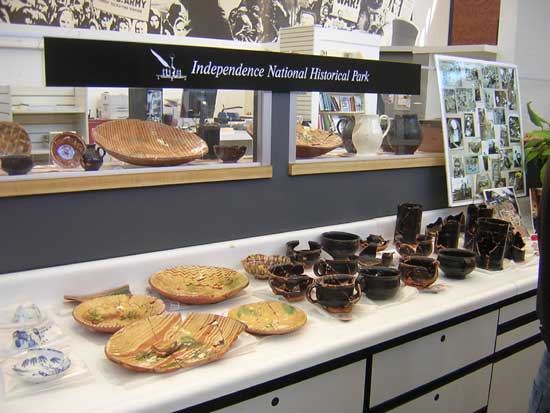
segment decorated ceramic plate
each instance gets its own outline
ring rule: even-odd
[[[149,280],[151,287],[162,295],[182,303],[189,304],[210,304],[222,301],[235,295],[243,289],[247,287],[249,282],[246,275],[228,268],[203,266],[181,266],[163,270],[156,273]]]
[[[76,321],[95,331],[110,333],[115,332],[124,327],[138,320],[155,315],[162,314],[165,310],[165,305],[161,299],[145,295],[113,295],[92,299],[79,304],[73,311],[73,316]]]
[[[14,122],[0,121],[0,155],[5,155],[18,154],[29,155],[31,152],[31,141],[28,134],[22,126]]]
[[[292,262],[289,257],[278,255],[274,255],[254,254],[246,257],[246,258],[240,261],[243,267],[247,272],[255,277],[255,278],[265,280],[269,278],[269,269],[272,265],[285,264],[291,264]]]
[[[138,321],[128,326],[111,336],[105,347],[105,353],[108,359],[131,370],[148,372],[163,373],[199,365],[219,359],[227,352],[238,337],[246,329],[244,324],[231,318],[213,314],[199,313],[189,313],[183,321],[179,313],[166,313]]]
[[[285,334],[299,329],[306,323],[307,319],[305,312],[300,309],[285,303],[276,301],[264,301],[262,302],[252,303],[239,306],[230,310],[228,316],[246,324],[248,333],[264,335],[276,335]]]
[[[315,129],[300,125],[296,125],[296,158],[310,158],[322,155],[329,152],[342,145],[343,141],[339,136],[330,132],[320,129]]]
[[[71,362],[69,358],[61,351],[53,349],[40,348],[29,350],[26,354],[25,358],[17,362],[13,367],[13,371],[23,380],[36,384],[41,383],[55,379],[61,376],[69,369]]]
[[[80,136],[71,132],[62,132],[53,138],[50,144],[50,153],[54,162],[59,166],[63,168],[76,168],[80,166],[80,159],[85,151],[86,149],[86,145]]]

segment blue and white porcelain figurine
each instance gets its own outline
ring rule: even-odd
[[[38,307],[34,304],[26,304],[18,306],[13,317],[13,321],[16,323],[26,323],[39,321],[42,317],[41,313]]]
[[[70,359],[61,351],[53,349],[38,348],[29,350],[25,358],[16,363],[13,367],[13,371],[23,380],[36,384],[41,383],[58,378],[66,372],[71,365]]]

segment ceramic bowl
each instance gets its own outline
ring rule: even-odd
[[[33,163],[31,155],[7,155],[1,157],[1,168],[9,175],[24,175],[28,173],[33,167]]]
[[[342,259],[347,257],[356,253],[360,245],[360,237],[355,234],[344,232],[332,231],[330,232],[326,232],[321,235],[321,245],[323,249],[335,259]]]
[[[283,296],[287,301],[292,302],[300,301],[304,299],[308,287],[313,283],[314,279],[303,273],[305,268],[301,265],[287,264],[272,266],[269,271],[269,284],[274,294]]]
[[[23,380],[36,384],[46,382],[58,378],[66,372],[71,365],[71,360],[61,351],[53,349],[40,348],[38,349],[32,349],[28,351],[25,358],[18,362],[13,367],[13,371]]]
[[[434,244],[433,237],[428,235],[422,235],[422,234],[417,236],[417,242],[416,251],[415,255],[426,256],[428,256],[432,254],[434,249]]]
[[[400,285],[400,272],[396,268],[378,267],[363,268],[359,270],[359,277],[361,288],[368,298],[380,300],[392,298],[398,292]]]
[[[438,269],[439,265],[437,260],[428,257],[416,256],[411,256],[402,259],[399,268],[403,282],[407,285],[421,289],[427,288],[437,280],[438,276]]]
[[[234,146],[214,145],[214,152],[217,157],[224,163],[236,163],[239,159],[243,157],[246,152],[247,147],[243,145],[239,146],[238,145]]]
[[[438,259],[440,266],[447,278],[463,279],[476,268],[476,254],[470,250],[449,248],[447,249],[441,249],[438,253]]]
[[[313,270],[316,276],[322,276],[336,274],[348,274],[353,275],[357,273],[359,268],[358,261],[358,256],[352,255],[346,259],[334,260],[321,260],[314,265]]]
[[[354,275],[346,274],[335,274],[333,275],[326,275],[317,279],[308,289],[306,293],[306,298],[313,304],[319,303],[323,307],[329,312],[334,313],[348,313],[352,311],[353,305],[359,301],[362,293],[359,281]],[[315,291],[315,297],[312,295]]]
[[[389,244],[389,240],[385,240],[381,235],[369,234],[367,238],[366,239],[361,241],[361,247],[364,248],[371,244],[376,244],[378,253],[379,252],[385,250]]]
[[[321,246],[318,242],[312,241],[308,241],[309,249],[301,250],[294,249],[299,245],[299,241],[295,240],[286,243],[287,251],[287,255],[293,262],[298,263],[304,265],[305,268],[309,268],[315,264],[320,259],[321,251]]]
[[[13,316],[13,322],[20,324],[25,323],[31,323],[36,322],[42,319],[42,315],[40,310],[36,304],[30,303],[28,304],[22,304],[17,307]]]

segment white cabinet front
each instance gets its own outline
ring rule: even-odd
[[[305,413],[334,413],[338,412],[359,413],[363,411],[366,361],[360,361],[352,364],[257,397],[217,411],[219,413],[260,413],[264,412]]]
[[[371,396],[370,406],[372,407],[420,386],[492,354],[494,349],[497,323],[497,310],[481,316],[378,353],[373,356]]]

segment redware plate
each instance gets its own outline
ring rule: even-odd
[[[86,148],[84,141],[79,135],[71,132],[62,132],[53,138],[50,144],[50,153],[55,164],[63,168],[76,168],[80,166],[80,160]]]

